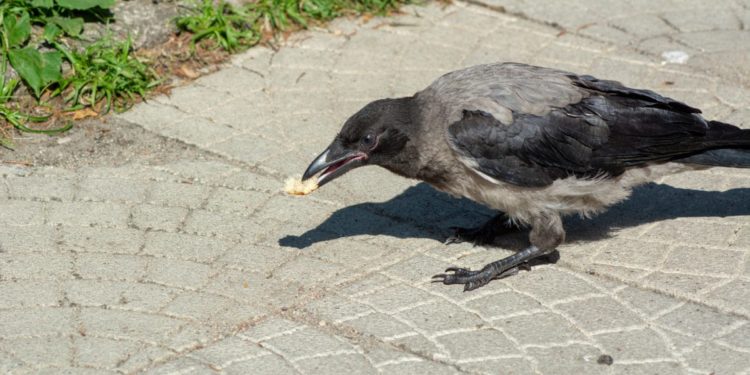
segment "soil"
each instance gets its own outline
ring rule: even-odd
[[[77,169],[83,167],[101,167],[106,166],[115,167],[133,163],[145,165],[156,165],[184,159],[193,160],[220,160],[219,157],[190,145],[154,134],[138,126],[123,120],[109,117],[102,119],[89,119],[78,122],[74,128],[64,134],[52,136],[37,134],[23,134],[15,140],[14,150],[0,148],[0,164],[32,166],[54,166],[69,169]]]

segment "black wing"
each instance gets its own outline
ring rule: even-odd
[[[521,186],[540,187],[549,185],[556,179],[572,176],[589,177],[604,175],[617,176],[630,167],[669,160],[690,155],[710,147],[712,137],[708,137],[709,126],[696,109],[649,91],[631,89],[612,81],[602,81],[586,76],[571,76],[572,82],[588,92],[588,96],[577,103],[553,109],[543,116],[514,113],[513,124],[504,125],[488,114],[481,111],[465,111],[463,119],[449,126],[449,139],[453,148],[466,164],[488,177]]]

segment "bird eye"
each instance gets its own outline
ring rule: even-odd
[[[373,146],[375,139],[374,135],[370,134],[368,134],[361,138],[361,144],[364,146],[368,147],[368,148]]]

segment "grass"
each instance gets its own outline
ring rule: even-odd
[[[209,41],[229,52],[236,52],[253,46],[276,33],[293,28],[306,28],[311,23],[324,22],[345,14],[384,14],[397,9],[400,5],[411,2],[408,0],[257,0],[240,7],[236,7],[221,1],[217,5],[211,0],[204,0],[196,5],[189,14],[176,18],[178,29],[192,33],[192,44]]]
[[[131,107],[138,98],[145,98],[148,92],[161,82],[156,73],[146,62],[136,57],[131,53],[132,47],[130,37],[123,41],[118,41],[109,35],[88,46],[81,51],[71,51],[60,45],[56,46],[71,64],[73,72],[62,79],[57,89],[52,92],[52,96],[65,95],[65,102],[72,106],[71,109],[79,109],[85,107],[95,108],[99,113],[106,113],[113,109],[117,112],[121,112]]]

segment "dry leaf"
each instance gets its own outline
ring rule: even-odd
[[[92,109],[88,107],[72,112],[71,116],[73,120],[79,120],[84,119],[90,117],[95,117],[99,115],[97,112]]]
[[[201,75],[188,66],[183,64],[178,68],[177,73],[177,74],[187,78],[192,79],[196,78],[200,76]]]

